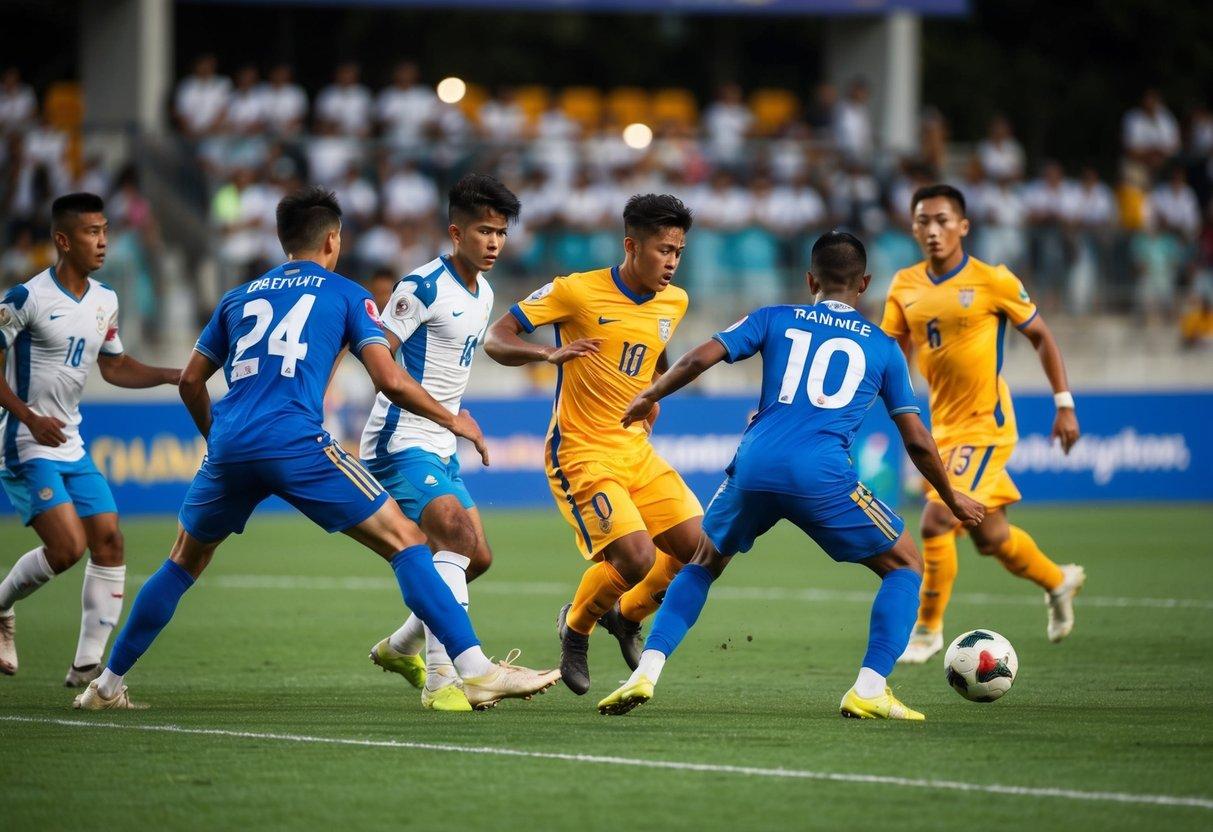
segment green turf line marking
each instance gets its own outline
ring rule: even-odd
[[[1213,810],[1213,799],[1202,797],[1046,788],[837,772],[755,767],[536,751],[487,746],[478,747],[405,741],[328,737],[185,727],[174,725],[154,725],[90,721],[82,719],[70,719],[0,716],[0,721],[27,724],[140,731],[160,733],[374,748],[383,748],[497,756],[628,767],[846,783],[1030,797],[1058,798],[1066,800],[1192,808]]]

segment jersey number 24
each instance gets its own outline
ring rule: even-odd
[[[285,377],[294,377],[297,362],[306,358],[308,346],[300,340],[316,298],[314,294],[303,294],[291,308],[270,334],[266,345],[268,354],[282,357],[280,374]],[[242,318],[255,317],[254,327],[236,342],[231,375],[233,381],[259,373],[259,357],[243,358],[244,353],[259,343],[265,336],[273,320],[274,310],[272,304],[264,298],[258,298],[245,303],[242,312]]]

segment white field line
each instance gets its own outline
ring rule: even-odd
[[[381,591],[395,590],[397,584],[390,578],[228,574],[202,577],[203,586],[227,589],[265,590]],[[740,587],[727,585],[713,588],[711,599],[735,601],[779,601],[812,603],[835,602],[872,604],[873,592],[769,587]],[[1083,594],[1078,599],[1079,606],[1108,608],[1192,609],[1213,610],[1213,599],[1094,596]],[[473,594],[561,596],[571,595],[574,585],[557,582],[498,581],[490,579],[474,584]],[[1042,606],[1042,600],[1036,595],[999,595],[983,593],[960,593],[952,597],[953,603],[973,605]],[[132,581],[140,585],[148,576],[132,576]]]
[[[1058,798],[1063,800],[1194,808],[1213,810],[1213,799],[1202,797],[1031,787],[851,773],[742,766],[595,755],[535,751],[489,746],[472,746],[393,740],[376,740],[185,727],[181,726],[99,722],[89,720],[2,716],[0,721],[28,724],[107,729],[329,745],[412,750],[551,760],[564,762],[762,777],[876,785],[932,790],[1034,797]]]

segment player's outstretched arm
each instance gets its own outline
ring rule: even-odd
[[[688,384],[704,372],[727,357],[727,352],[724,345],[712,338],[693,349],[683,356],[666,372],[658,378],[635,398],[623,415],[622,422],[625,427],[635,422],[646,419],[657,402]]]
[[[180,378],[178,383],[179,395],[203,437],[208,437],[211,424],[211,403],[206,381],[218,370],[218,365],[200,352],[195,351],[184,369],[180,373]]]
[[[965,495],[954,492],[949,481],[936,444],[917,413],[902,413],[892,416],[907,452],[916,468],[935,489],[943,501],[962,524],[971,527],[980,524],[985,514],[984,506]]]
[[[178,369],[154,367],[142,363],[127,354],[109,355],[103,353],[98,356],[98,365],[102,376],[106,381],[114,386],[131,389],[147,388],[160,385],[178,385],[182,371]]]
[[[578,357],[598,352],[602,339],[592,338],[578,339],[560,347],[530,343],[519,336],[523,329],[521,324],[512,314],[508,313],[497,320],[488,330],[484,347],[486,353],[497,362],[506,366],[521,366],[529,363],[546,362],[559,365]]]
[[[4,374],[0,371],[0,410],[6,411],[29,429],[34,439],[40,444],[56,448],[68,440],[62,430],[64,423],[53,416],[42,416],[34,412],[9,386]],[[0,369],[5,365],[5,351],[0,349]]]
[[[1052,434],[1060,442],[1063,452],[1067,454],[1080,438],[1080,431],[1072,396],[1069,390],[1067,375],[1060,349],[1051,331],[1039,313],[1021,330],[1031,343],[1036,351],[1053,391],[1057,408]]]
[[[420,384],[400,368],[387,348],[381,344],[372,343],[363,348],[359,356],[378,391],[383,393],[393,404],[427,419],[472,442],[481,456],[484,466],[489,464],[487,444],[477,423],[466,410],[453,414],[432,397]]]

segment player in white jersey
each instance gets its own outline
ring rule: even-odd
[[[121,614],[125,574],[123,541],[111,489],[86,452],[79,432],[79,403],[89,371],[95,363],[106,381],[118,387],[142,388],[179,382],[180,370],[146,366],[124,353],[118,330],[118,298],[111,288],[88,276],[104,264],[108,231],[101,197],[78,192],[57,198],[52,205],[52,228],[57,254],[57,265],[8,290],[0,302],[0,362],[7,366],[0,388],[0,483],[25,524],[33,527],[43,544],[20,557],[0,584],[0,673],[12,675],[18,670],[13,605],[80,560],[87,548],[90,554],[83,581],[81,629],[76,654],[64,683],[69,687],[85,686],[100,673],[104,647]]]
[[[482,274],[492,269],[506,242],[508,227],[519,215],[519,200],[504,185],[488,175],[471,174],[458,181],[449,194],[449,229],[452,251],[411,272],[397,283],[381,315],[398,363],[451,413],[459,412],[477,346],[483,342],[493,303],[493,291]],[[431,421],[393,405],[380,393],[363,432],[360,454],[365,465],[428,537],[436,568],[461,604],[468,604],[467,582],[487,571],[492,558],[478,511],[460,476],[455,435]],[[471,711],[446,650],[414,614],[397,631],[374,646],[369,658],[387,671],[397,672],[421,690],[421,702],[427,708],[448,711]],[[426,647],[425,661],[418,654]]]

